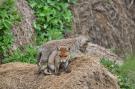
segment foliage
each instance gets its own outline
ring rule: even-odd
[[[63,33],[65,32],[69,32],[71,30],[71,26],[72,14],[68,7],[69,7],[69,3],[74,3],[77,1],[75,0],[27,0],[29,3],[32,9],[34,9],[35,13],[37,19],[36,20],[33,24],[34,27],[36,31],[37,35],[37,43],[41,44],[42,42],[55,39],[59,39],[63,38]]]
[[[68,9],[69,3],[75,3],[76,0],[62,0],[64,1],[56,0],[57,1],[51,0],[28,0],[29,3],[32,8],[34,9],[36,17],[37,18],[33,25],[36,31],[37,35],[37,43],[40,44],[43,42],[54,39],[59,39],[63,38],[63,32],[67,32],[71,30],[71,23],[72,15],[70,10]],[[15,6],[15,0],[7,0],[1,3],[3,4],[0,7],[0,53],[3,53],[4,59],[4,63],[10,62],[21,61],[19,62],[35,63],[36,52],[36,48],[33,46],[25,46],[24,45],[23,50],[19,48],[16,50],[11,54],[7,54],[8,49],[10,48],[13,40],[11,29],[13,25],[14,24],[18,21],[20,20],[17,10]]]
[[[127,67],[130,65],[127,63],[131,62],[129,60],[126,62],[121,66],[120,66],[117,64],[107,59],[103,58],[101,61],[101,62],[108,70],[114,74],[116,74],[118,78],[118,84],[119,84],[121,89],[135,89],[135,84],[134,86],[135,82],[132,81],[135,79],[135,78],[131,77],[131,75],[130,77],[128,73],[124,72],[125,71],[133,69],[133,67],[135,67],[135,63],[134,65],[131,65],[131,67]],[[135,75],[133,75],[134,77],[135,77]],[[134,72],[133,70],[131,71]]]
[[[4,63],[13,62],[19,62],[32,63],[36,63],[36,58],[37,52],[36,47],[34,47],[31,45],[26,45],[26,46],[19,48],[12,53],[11,55],[7,55],[4,60]]]
[[[102,58],[101,63],[111,72],[115,74],[115,73],[119,72],[119,68],[118,64],[114,63],[115,62],[108,60],[110,59]]]
[[[13,0],[5,0],[1,6],[0,4],[0,53],[4,56],[5,56],[8,49],[8,47],[9,49],[13,40],[12,37],[13,39],[12,35],[11,28],[14,23],[20,20],[19,15],[18,16],[17,11],[14,4],[15,4],[15,1]]]
[[[132,85],[133,83],[132,88],[133,89],[135,89],[135,56],[131,55],[129,56],[127,56],[127,57],[124,64],[121,66],[120,71],[121,69],[121,74],[127,74],[128,79],[129,77],[129,81]]]
[[[135,69],[135,56],[127,56],[126,60],[125,61],[125,62],[121,68],[122,71],[128,73],[131,71],[133,71],[134,73]]]

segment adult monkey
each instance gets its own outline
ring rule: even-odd
[[[68,48],[70,48],[70,53],[69,51],[71,58],[74,58],[80,55],[78,54],[82,52],[81,51],[80,48],[81,50],[83,46],[87,43],[88,43],[88,37],[84,36],[80,36],[78,37],[65,39],[57,40],[53,40],[48,42],[42,46],[39,50],[37,61],[37,64],[39,69],[39,73],[43,72],[43,69],[44,71],[47,67],[49,57],[53,51],[57,49],[58,47],[63,45],[67,47]]]

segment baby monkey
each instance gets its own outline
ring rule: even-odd
[[[60,75],[60,71],[61,72],[63,71],[67,73],[71,72],[70,68],[69,68],[70,54],[70,48],[69,48],[66,46],[59,46],[58,48],[51,53],[48,60],[47,67],[44,71],[45,76],[47,74],[51,74]]]

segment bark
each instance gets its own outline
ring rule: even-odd
[[[12,32],[13,30],[14,39],[13,48],[11,49],[15,49],[23,45],[30,44],[32,44],[35,40],[35,34],[34,29],[32,25],[33,22],[35,17],[33,12],[32,10],[28,5],[27,1],[25,0],[16,0],[16,6],[18,10],[18,11],[21,15],[21,22],[17,24],[16,23],[13,27],[13,28]]]

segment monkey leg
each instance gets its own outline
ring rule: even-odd
[[[45,69],[43,73],[45,75],[51,75],[53,73],[47,69]]]
[[[59,70],[57,66],[53,64],[48,64],[48,67],[46,71],[45,69],[47,75],[48,74],[60,75]]]
[[[39,74],[43,73],[44,75],[44,70],[48,69],[47,68],[47,64],[42,62],[40,62],[38,66],[38,74]]]
[[[70,69],[69,62],[67,60],[64,64],[64,70],[66,73],[70,73],[71,71],[71,67]]]
[[[66,73],[70,73],[71,71],[71,69],[69,65],[68,66],[65,70]]]
[[[55,61],[55,70],[54,74],[58,76],[60,75],[60,64],[58,60],[56,63]]]
[[[58,76],[61,74],[58,67],[57,69],[56,67],[55,72],[54,74]]]

